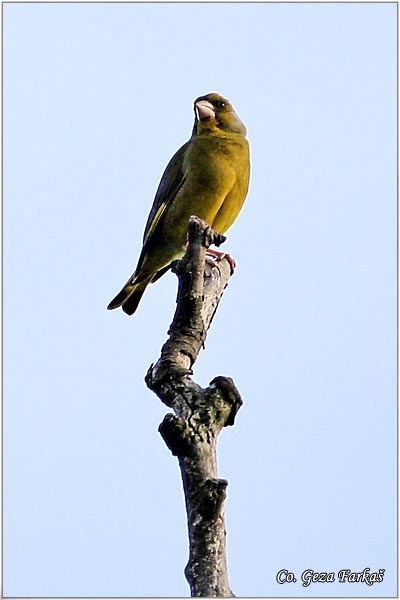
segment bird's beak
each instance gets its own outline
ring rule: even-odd
[[[209,118],[215,118],[215,113],[213,105],[209,102],[205,100],[200,100],[195,103],[195,107],[196,115],[198,120],[203,120]]]

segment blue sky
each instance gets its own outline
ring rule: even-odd
[[[229,481],[226,514],[228,561],[231,588],[237,596],[396,596],[396,3],[51,4],[7,3],[3,5],[4,222],[4,437],[4,595],[14,596],[187,596],[188,588],[183,572],[188,556],[185,510],[178,466],[156,430],[167,410],[143,383],[149,365],[157,359],[174,311],[177,278],[170,272],[147,291],[134,317],[105,308],[134,269],[146,220],[161,175],[170,157],[191,135],[194,98],[214,90],[229,98],[247,127],[252,157],[251,185],[247,201],[224,246],[238,263],[195,369],[195,380],[203,386],[219,374],[233,377],[245,401],[234,427],[222,431],[219,443],[219,473]],[[361,570],[386,569],[382,583],[316,583],[303,588],[300,575],[307,569],[337,573],[341,569]],[[275,575],[283,568],[295,573],[298,582],[279,585]]]

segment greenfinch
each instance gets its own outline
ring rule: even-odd
[[[207,222],[218,234],[224,234],[235,220],[243,204],[248,190],[250,170],[249,147],[246,137],[246,129],[228,100],[216,93],[211,93],[194,100],[195,120],[191,138],[174,155],[167,166],[159,184],[144,232],[143,245],[135,272],[107,308],[112,309],[120,307],[129,315],[134,313],[147,286],[161,277],[170,267],[172,262],[183,257],[185,250],[187,228],[190,216],[194,215]]]

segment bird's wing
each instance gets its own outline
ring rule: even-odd
[[[148,245],[157,227],[162,221],[167,210],[180,188],[184,184],[185,178],[183,167],[184,154],[190,141],[187,141],[175,154],[171,159],[166,168],[159,184],[153,204],[145,228],[143,240],[144,245]]]

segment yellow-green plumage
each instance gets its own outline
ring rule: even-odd
[[[207,222],[217,233],[224,234],[235,220],[245,199],[248,189],[250,168],[248,143],[246,139],[246,129],[227,100],[218,94],[212,93],[196,99],[194,104],[196,117],[192,137],[171,159],[161,179],[145,229],[142,250],[135,272],[118,295],[109,303],[108,310],[120,307],[128,314],[133,314],[147,285],[160,277],[170,266],[173,261],[182,257],[185,251],[186,233],[190,216],[195,215]]]

